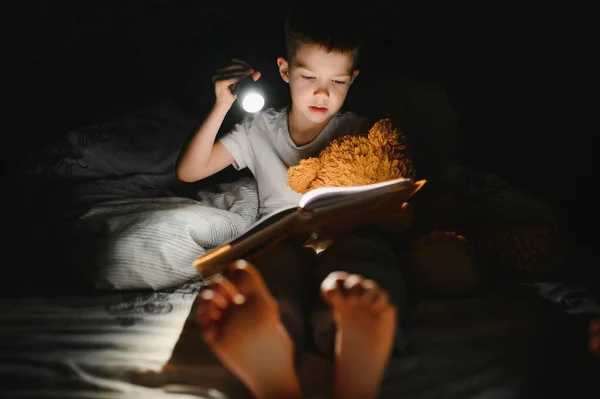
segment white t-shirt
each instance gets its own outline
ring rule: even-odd
[[[259,200],[259,210],[261,217],[276,210],[292,205],[297,205],[302,196],[287,185],[287,171],[290,166],[297,165],[301,159],[319,155],[320,151],[334,138],[346,134],[366,132],[370,127],[368,120],[351,112],[339,113],[334,116],[319,135],[312,142],[298,147],[291,138],[287,122],[288,107],[284,108],[271,108],[255,113],[248,114],[226,134],[219,139],[234,159],[233,166],[238,170],[248,167],[257,181]]]

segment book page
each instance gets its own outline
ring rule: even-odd
[[[378,220],[391,220],[400,214],[403,204],[408,201],[427,181],[421,180],[416,182],[403,180],[384,185],[379,185],[359,191],[347,193],[340,192],[328,194],[322,201],[314,201],[305,205],[302,209],[304,216],[297,224],[296,231],[313,237],[312,241],[327,241],[334,240],[336,236],[347,233],[361,226],[369,224]]]
[[[361,200],[382,195],[410,187],[415,183],[411,180],[406,178],[399,178],[393,180],[365,185],[342,187],[325,187],[312,190],[303,195],[300,201],[299,206],[304,209],[310,210],[314,210],[334,204],[340,205],[346,202],[360,202]]]

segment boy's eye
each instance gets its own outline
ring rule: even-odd
[[[311,80],[315,78],[310,76],[305,75],[301,75],[302,78],[306,80]]]
[[[347,82],[340,80],[334,80],[332,81],[336,84],[344,84]]]

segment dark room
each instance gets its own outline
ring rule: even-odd
[[[504,18],[493,1],[273,1],[205,0],[53,1],[20,0],[2,4],[5,89],[3,148],[5,250],[0,290],[0,397],[16,398],[397,399],[475,399],[600,398],[600,272],[593,195],[593,149],[590,129],[557,132],[552,111],[532,111],[548,98],[536,100],[535,52],[550,43],[515,34],[518,24]],[[520,77],[508,74],[523,65]]]

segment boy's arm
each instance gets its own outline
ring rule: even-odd
[[[255,80],[259,79],[261,74],[242,60],[232,59],[229,65],[217,71],[212,79],[215,86],[215,103],[207,117],[186,147],[178,160],[176,171],[178,179],[185,182],[195,182],[210,176],[220,171],[234,162],[234,158],[228,150],[219,142],[215,142],[216,136],[227,113],[237,97],[231,92],[230,87],[246,77],[250,76]]]
[[[205,120],[184,150],[177,164],[177,176],[181,181],[188,182],[194,182],[210,176],[220,171],[233,163],[234,159],[231,155],[219,141],[215,141],[216,136],[223,121],[230,107],[226,104],[215,104]]]

